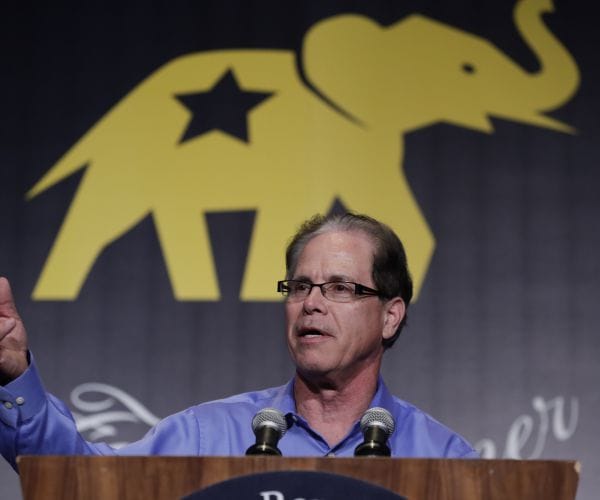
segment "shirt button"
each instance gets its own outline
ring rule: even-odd
[[[7,409],[11,409],[13,408],[13,404],[9,401],[5,401],[4,403],[4,407]]]
[[[16,404],[20,406],[24,404],[25,402],[25,398],[21,396],[20,396],[15,399]]]
[[[330,452],[325,456],[330,457],[334,457],[336,456],[334,452]]]

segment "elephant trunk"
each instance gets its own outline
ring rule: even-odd
[[[543,22],[541,17],[543,13],[553,12],[552,0],[520,0],[517,4],[514,11],[515,23],[523,38],[537,56],[540,64],[540,70],[530,75],[531,83],[530,89],[524,88],[520,96],[529,109],[533,111],[550,110],[555,109],[565,102],[574,94],[578,87],[580,79],[579,71],[575,61],[571,55],[561,43],[550,31]]]

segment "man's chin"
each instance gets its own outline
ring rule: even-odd
[[[304,380],[313,384],[317,384],[321,386],[322,384],[334,379],[336,371],[333,365],[322,362],[306,362],[304,363],[296,363],[296,370],[298,375]]]

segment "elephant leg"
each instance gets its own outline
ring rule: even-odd
[[[105,247],[132,227],[149,212],[143,207],[138,208],[132,205],[124,207],[115,201],[112,205],[106,205],[106,197],[96,196],[84,186],[77,195],[70,208],[34,289],[32,296],[34,300],[75,300],[78,296],[83,284],[98,256]]]
[[[380,183],[368,192],[360,191],[360,189],[348,190],[344,193],[343,204],[352,211],[365,213],[387,224],[400,238],[404,246],[407,256],[409,268],[414,282],[414,297],[417,297],[425,277],[435,245],[435,241],[431,231],[424,217],[406,183],[402,183],[397,179],[388,179],[389,183]]]
[[[271,301],[279,298],[276,291],[277,281],[285,278],[285,250],[287,241],[306,217],[304,213],[296,214],[290,214],[287,206],[284,213],[282,207],[274,208],[265,207],[257,211],[240,294],[242,301]]]
[[[160,243],[175,296],[178,300],[220,300],[220,293],[216,277],[215,266],[209,241],[206,221],[201,211],[178,207],[164,206],[155,209],[153,216]]]

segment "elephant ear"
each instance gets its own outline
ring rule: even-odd
[[[380,57],[384,52],[383,28],[371,19],[358,15],[341,15],[324,20],[314,26],[305,36],[302,53],[303,68],[307,79],[319,92],[344,111],[361,121],[368,121],[371,108],[377,105],[377,90],[385,80],[386,62]]]

